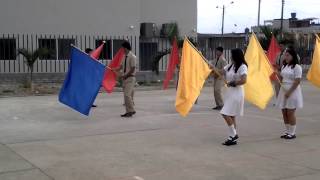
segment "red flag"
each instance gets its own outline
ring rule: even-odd
[[[112,93],[113,89],[116,84],[116,80],[117,76],[115,72],[111,71],[109,68],[116,68],[120,66],[121,64],[121,62],[125,54],[125,50],[122,48],[119,49],[119,50],[113,58],[113,59],[108,66],[110,66],[106,70],[102,84],[102,85],[105,89],[107,93]]]
[[[278,44],[276,39],[273,35],[269,46],[269,48],[267,54],[267,56],[269,60],[269,62],[274,66],[272,67],[276,68],[276,59],[279,53],[281,52],[279,44]],[[276,74],[274,72],[270,77],[270,79],[274,81],[275,80],[277,80]]]
[[[105,42],[104,40],[103,43],[96,49],[90,53],[90,56],[95,59],[97,60],[97,58],[98,60],[103,49]]]
[[[179,55],[177,41],[175,37],[172,44],[172,47],[169,62],[166,74],[166,76],[163,83],[163,89],[167,89],[169,82],[173,77],[175,70],[176,67],[179,63]]]

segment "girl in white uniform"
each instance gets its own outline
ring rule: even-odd
[[[241,49],[234,49],[231,51],[232,59],[232,63],[227,65],[222,72],[225,76],[228,83],[227,85],[228,87],[226,93],[224,97],[224,106],[220,112],[225,120],[229,128],[229,138],[222,144],[228,146],[237,144],[237,139],[239,138],[236,131],[236,116],[243,115],[244,99],[244,90],[242,85],[246,83],[247,71],[247,64],[245,61],[244,55]]]
[[[301,79],[302,75],[302,69],[298,62],[298,57],[294,49],[291,48],[286,50],[284,57],[284,64],[281,69],[279,76],[282,83],[277,100],[277,107],[282,109],[282,113],[284,122],[286,128],[284,133],[280,138],[288,139],[292,139],[296,138],[295,132],[296,130],[296,124],[295,109],[303,107],[303,99],[300,84]]]

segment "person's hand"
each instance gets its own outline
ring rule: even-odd
[[[291,96],[292,92],[291,91],[287,91],[285,94],[285,98],[287,99]]]
[[[210,69],[214,69],[215,67],[210,63],[208,63]]]
[[[237,86],[235,81],[231,81],[229,82],[228,82],[227,86],[230,87],[236,87]]]

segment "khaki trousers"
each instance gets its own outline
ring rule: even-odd
[[[224,81],[220,79],[214,79],[214,86],[213,84],[214,92],[214,96],[216,104],[216,106],[222,106],[224,105],[222,95],[222,89],[224,85]]]
[[[134,87],[136,79],[135,77],[128,77],[127,79],[122,82],[124,83],[123,86],[124,99],[125,101],[126,113],[131,112],[135,112],[133,100],[133,95]]]

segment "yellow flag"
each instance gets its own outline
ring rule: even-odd
[[[318,35],[316,35],[316,43],[314,51],[313,56],[312,64],[309,70],[307,75],[307,79],[314,85],[320,88],[320,39]]]
[[[180,69],[178,87],[176,96],[176,100],[175,104],[177,112],[178,112],[183,116],[187,116],[192,107],[194,103],[198,97],[203,86],[205,81],[211,72],[211,71],[203,56],[201,54],[191,43],[188,39],[184,39]]]
[[[270,79],[270,75],[273,73],[273,69],[268,60],[268,59],[254,33],[253,32],[250,39],[245,56],[246,61],[248,65],[248,69],[247,80],[246,84],[244,85],[245,93],[245,99],[249,102],[257,106],[262,109],[266,109],[265,108],[272,97],[274,93]]]

